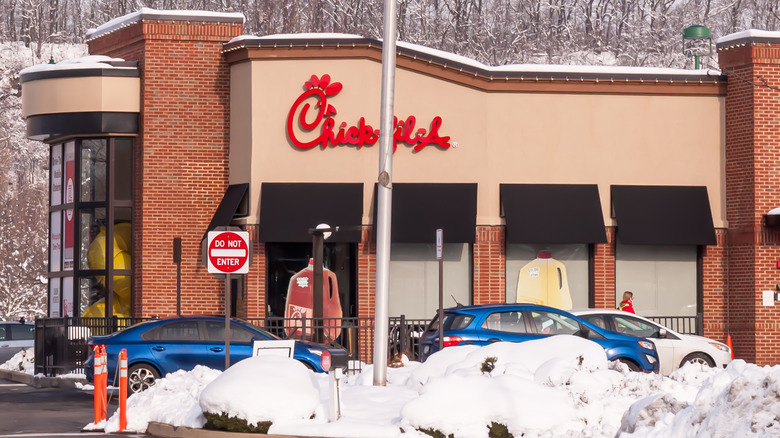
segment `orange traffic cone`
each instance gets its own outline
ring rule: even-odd
[[[731,335],[729,334],[727,334],[726,344],[729,348],[731,352],[731,357],[733,361],[735,357],[732,342]]]

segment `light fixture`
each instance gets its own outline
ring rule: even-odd
[[[683,30],[683,52],[686,56],[694,58],[695,68],[697,71],[700,67],[700,56],[711,56],[712,52],[711,31],[706,27],[702,25],[693,25]]]

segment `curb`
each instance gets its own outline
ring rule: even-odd
[[[191,428],[182,426],[173,426],[168,424],[155,422],[149,422],[145,433],[160,438],[220,438],[257,438],[261,437],[274,438],[295,438],[294,436],[288,435],[270,435],[258,433],[242,433],[212,430]],[[309,438],[318,438],[316,437],[306,437]]]
[[[75,389],[77,383],[84,384],[88,384],[87,380],[83,378],[74,378],[48,377],[40,375],[31,375],[26,373],[3,369],[0,369],[0,378],[9,380],[21,383],[38,388],[48,388],[71,389]]]

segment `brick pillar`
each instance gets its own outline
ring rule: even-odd
[[[776,152],[780,141],[780,90],[780,38],[747,36],[723,40],[718,45],[719,64],[724,73],[728,75],[728,87],[726,99],[726,152],[726,214],[729,226],[727,239],[728,269],[728,295],[726,301],[726,331],[731,334],[736,356],[761,365],[780,363],[780,350],[773,346],[775,339],[780,332],[780,306],[762,306],[762,291],[775,289],[780,280],[780,271],[775,266],[780,257],[780,248],[777,230],[765,228],[763,216],[770,210],[780,206],[780,155]]]
[[[505,239],[505,226],[478,226],[476,232],[476,238],[473,248],[473,304],[499,303],[506,301],[506,262]]]
[[[141,130],[135,149],[133,266],[134,280],[134,316],[148,317],[153,313],[162,316],[175,314],[176,270],[172,258],[172,238],[182,237],[182,312],[186,314],[199,313],[218,313],[224,310],[223,283],[207,272],[201,261],[201,240],[228,184],[230,78],[228,65],[221,55],[222,44],[242,34],[242,22],[234,15],[212,15],[202,21],[175,15],[161,18],[159,13],[145,17],[142,13],[114,30],[98,34],[88,42],[90,53],[138,61],[142,73]]]
[[[368,317],[373,318],[375,314],[376,288],[376,244],[372,238],[373,227],[365,225],[362,229],[362,236],[361,241],[358,245],[358,261],[357,266],[358,274],[358,317]]]
[[[594,308],[615,308],[617,304],[615,301],[615,243],[616,235],[614,227],[606,227],[607,243],[599,244],[594,244]]]
[[[704,305],[703,311],[704,336],[725,342],[727,333],[727,299],[727,282],[728,264],[727,231],[723,229],[716,229],[716,245],[704,247],[702,267],[703,291],[703,301]]]

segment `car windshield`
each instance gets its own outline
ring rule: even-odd
[[[659,330],[654,326],[638,319],[631,317],[619,316],[615,315],[614,318],[617,332],[639,337],[650,337],[657,336]]]

